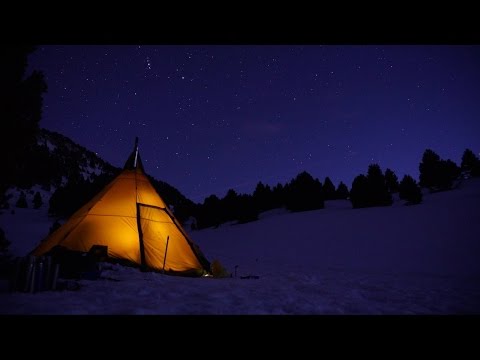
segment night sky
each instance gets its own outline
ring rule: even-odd
[[[120,168],[132,150],[135,136],[140,138],[140,150],[146,172],[174,186],[193,201],[199,202],[212,193],[222,198],[231,187],[240,193],[252,193],[258,181],[272,185],[288,181],[304,169],[322,181],[328,175],[336,186],[342,180],[350,189],[354,176],[366,172],[370,163],[378,163],[382,169],[392,168],[400,179],[408,173],[418,180],[418,166],[425,148],[431,148],[444,159],[450,158],[459,165],[465,147],[480,156],[480,46],[372,45],[304,45],[227,45],[190,46],[80,45],[58,46],[39,46],[29,57],[30,70],[37,69],[44,72],[48,87],[40,126],[63,134]]]

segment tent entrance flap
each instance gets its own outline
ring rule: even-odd
[[[150,268],[161,271],[170,272],[170,271],[179,272],[185,271],[194,268],[203,268],[182,232],[178,228],[164,208],[148,206],[139,203],[140,225],[143,236],[143,242],[146,265]]]

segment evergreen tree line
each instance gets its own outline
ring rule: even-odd
[[[196,228],[200,229],[213,226],[217,226],[225,222],[234,221],[241,223],[257,220],[260,212],[277,208],[284,207],[293,212],[319,209],[324,208],[324,200],[347,199],[349,195],[347,186],[341,181],[336,189],[329,177],[326,177],[323,184],[317,179],[312,177],[308,172],[304,171],[283,186],[280,182],[272,188],[268,184],[258,183],[252,195],[248,194],[238,194],[232,189],[228,190],[227,194],[221,199],[214,195],[207,197],[202,204],[197,204],[190,208],[190,212],[196,219]]]
[[[196,218],[196,228],[200,229],[219,225],[226,222],[235,221],[241,223],[257,220],[260,212],[283,207],[293,212],[320,209],[324,208],[324,200],[350,199],[353,208],[359,208],[381,206],[390,206],[393,202],[392,194],[398,193],[399,198],[405,200],[407,205],[412,205],[421,203],[423,196],[421,187],[428,188],[431,192],[451,189],[461,174],[467,177],[480,176],[480,161],[470,149],[466,149],[462,157],[462,162],[460,168],[452,160],[442,160],[432,149],[426,149],[419,165],[420,175],[419,183],[411,176],[406,174],[399,183],[397,176],[391,169],[387,168],[384,173],[378,164],[370,164],[366,175],[362,174],[355,177],[350,191],[342,181],[336,189],[328,176],[322,183],[305,171],[299,174],[295,178],[283,185],[279,183],[272,188],[259,181],[252,195],[246,194],[239,195],[231,188],[221,200],[215,195],[210,195],[200,204],[190,203],[182,209],[184,214],[190,214]]]
[[[34,196],[33,197],[31,206],[29,206],[26,195],[24,191],[21,191],[17,200],[14,205],[18,208],[27,208],[32,207],[35,209],[39,209],[43,204],[43,200],[41,195],[39,191],[35,192]],[[6,202],[4,208],[8,208],[9,207],[8,202]],[[32,193],[33,195],[33,191],[29,191]]]
[[[350,199],[353,208],[360,208],[382,206],[389,206],[393,204],[393,194],[398,192],[400,199],[407,200],[407,204],[419,204],[422,200],[422,193],[420,187],[410,175],[405,175],[399,184],[398,179],[392,170],[387,168],[384,174],[378,164],[371,164],[368,168],[367,175],[360,174],[354,178],[350,194]]]

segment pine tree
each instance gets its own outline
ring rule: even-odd
[[[238,215],[240,211],[239,206],[239,196],[234,189],[229,189],[227,193],[223,199],[221,199],[221,206],[222,212],[221,223],[238,219]]]
[[[461,169],[457,165],[456,163],[449,159],[445,160],[441,160],[440,165],[440,169],[437,182],[438,186],[442,189],[451,189],[454,181],[459,177],[461,173]]]
[[[368,183],[368,194],[370,206],[387,206],[392,205],[393,201],[392,197],[387,188],[385,178],[378,164],[371,164],[368,169],[367,179]]]
[[[16,207],[21,208],[28,208],[28,206],[25,193],[22,191],[20,194],[18,199],[16,203]]]
[[[327,200],[334,200],[336,196],[335,195],[335,187],[329,177],[326,177],[323,185],[323,189],[324,199]]]
[[[336,199],[347,199],[349,196],[349,192],[347,186],[342,182],[340,182],[336,191]]]
[[[387,188],[385,178],[378,164],[371,164],[369,167],[367,176],[360,175],[355,178],[350,192],[350,199],[354,208],[381,206],[390,206],[393,202],[392,197]]]
[[[241,224],[253,221],[258,220],[258,216],[259,212],[254,205],[254,200],[252,195],[243,194],[238,197],[237,204],[238,202],[237,211],[237,216],[236,220]]]
[[[480,176],[480,159],[476,156],[475,155],[472,150],[468,149],[466,149],[463,154],[462,159],[461,166],[461,170],[467,173],[472,177],[476,177]]]
[[[420,186],[430,188],[430,190],[446,190],[451,189],[454,181],[458,178],[461,173],[461,169],[451,160],[443,160],[434,152],[430,149],[427,149],[424,153],[422,160],[419,166],[420,174]]]
[[[368,181],[366,175],[361,174],[356,176],[352,183],[350,194],[350,199],[353,208],[361,208],[369,206],[368,195]]]
[[[277,183],[277,185],[273,187],[272,194],[272,208],[277,208],[285,206],[285,194],[284,187],[281,183]]]
[[[217,196],[212,194],[204,200],[203,204],[199,205],[196,210],[197,226],[198,229],[201,229],[213,226],[218,227],[221,223],[221,201]]]
[[[287,209],[291,211],[305,211],[324,208],[324,201],[322,185],[318,179],[314,179],[307,171],[303,171],[285,187],[286,203]]]
[[[430,149],[426,149],[423,155],[422,160],[419,166],[420,178],[419,180],[420,186],[425,187],[431,188],[437,185],[440,172],[440,156]]]
[[[41,207],[43,203],[42,199],[41,194],[37,191],[34,196],[33,201],[34,209],[37,209]]]
[[[421,202],[423,196],[420,188],[412,177],[408,175],[405,175],[399,185],[399,197],[402,199],[407,200],[407,204],[417,204]]]
[[[269,185],[265,185],[260,181],[257,185],[253,194],[253,201],[254,205],[258,212],[265,211],[274,208],[273,199],[273,195]]]
[[[393,171],[388,168],[385,171],[385,180],[387,188],[387,189],[390,193],[394,193],[398,192],[398,185],[399,187],[398,179],[396,175]]]

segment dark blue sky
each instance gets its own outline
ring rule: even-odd
[[[465,147],[480,155],[480,46],[374,45],[282,45],[134,46],[80,45],[58,46],[39,46],[29,59],[30,67],[45,72],[48,87],[41,126],[64,134],[116,166],[122,166],[133,146],[135,136],[139,136],[141,153],[146,171],[158,179],[168,182],[192,200],[199,202],[212,193],[223,197],[230,187],[241,193],[251,193],[258,181],[272,185],[285,182],[304,170],[323,181],[328,175],[336,185],[343,180],[350,189],[354,176],[366,172],[369,164],[378,162],[382,169],[392,168],[400,179],[407,173],[418,179],[418,165],[424,150],[429,147],[445,159],[449,158],[459,164]]]

